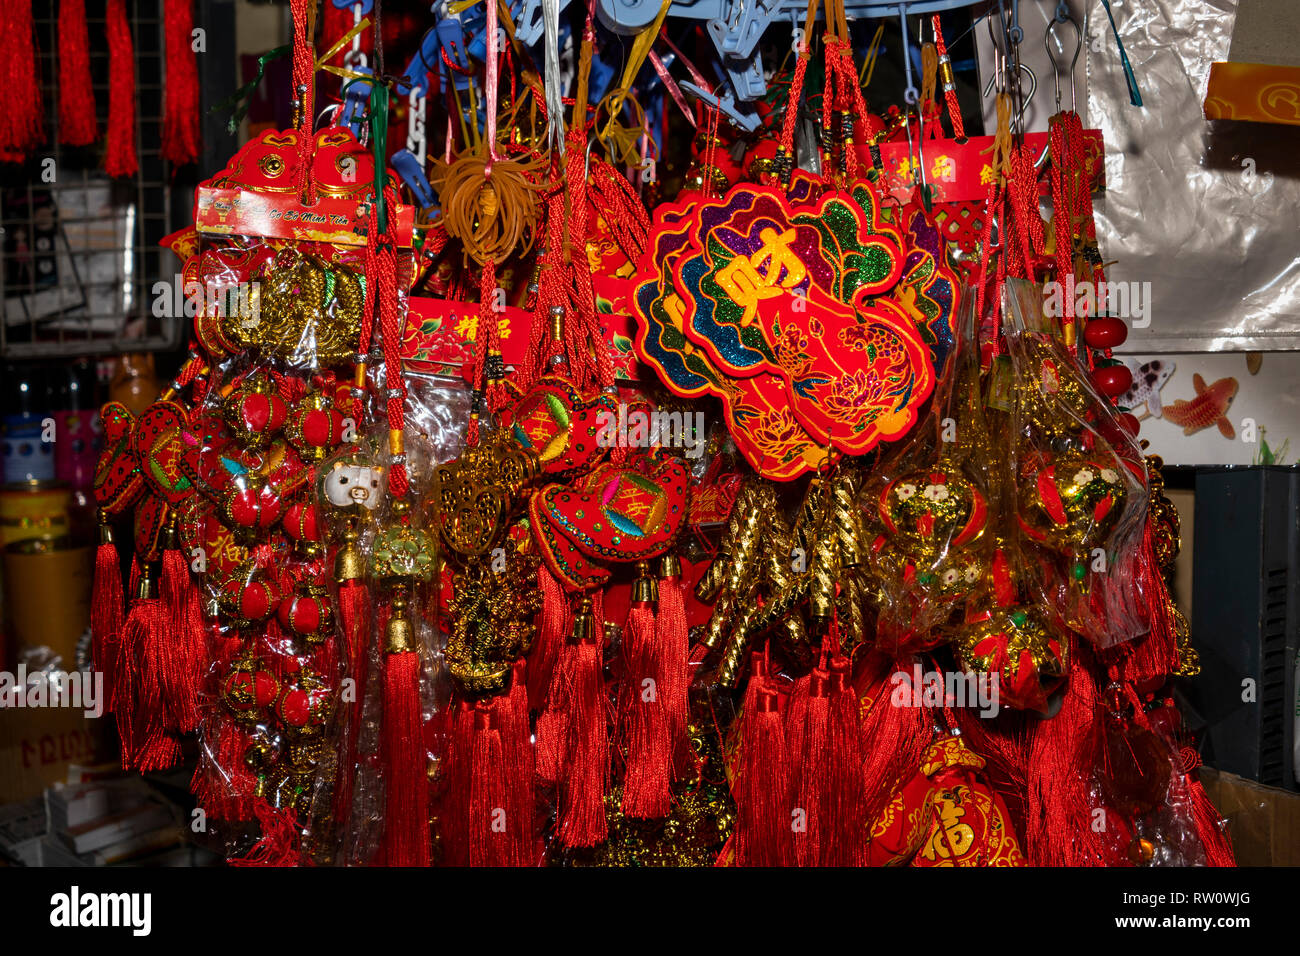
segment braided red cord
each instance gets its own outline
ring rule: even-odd
[[[496,309],[497,288],[495,262],[489,258],[483,265],[480,282],[480,321],[478,330],[478,341],[486,344],[486,351],[481,346],[476,350],[486,359],[480,362],[477,373],[480,386],[484,392],[487,410],[494,413],[504,407],[508,399],[503,378],[485,379],[487,361],[497,361],[502,354],[501,345],[500,318]]]
[[[388,234],[374,238],[376,273],[373,278],[379,307],[381,330],[381,342],[384,358],[387,420],[391,432],[404,432],[404,410],[405,388],[403,383],[400,350],[402,335],[402,311],[399,299],[396,264],[396,246],[393,234],[396,228],[396,203],[391,190],[380,200],[387,203],[387,218]],[[394,497],[401,498],[409,492],[409,478],[405,461],[393,461],[389,471],[389,490]]]
[[[290,0],[293,28],[292,79],[295,97],[301,96],[301,113],[299,125],[299,152],[298,191],[304,202],[309,205],[315,203],[316,195],[314,177],[312,173],[314,108],[314,78],[315,66],[313,40],[308,22],[310,0]]]
[[[966,139],[963,120],[955,88],[945,83],[944,94],[947,105],[949,117],[952,124],[954,139],[961,140]],[[932,25],[936,46],[941,66],[945,60],[950,60],[945,41],[941,30],[939,14],[934,14],[932,18]],[[941,67],[941,83],[942,81],[942,65]]]
[[[786,106],[779,146],[785,154],[793,156],[794,132],[808,61],[807,44],[803,43],[800,48]]]
[[[373,202],[370,208],[368,221],[367,242],[364,255],[364,298],[358,349],[359,354],[366,355],[369,351],[373,335],[373,329],[376,301],[376,278],[378,274],[377,249],[379,238],[377,209],[379,203]]]

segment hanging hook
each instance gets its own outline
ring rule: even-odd
[[[1015,118],[1016,123],[1021,123],[1024,115],[1036,93],[1037,85],[1036,75],[1031,67],[1022,62],[1019,66],[1019,73],[1027,75],[1029,79],[1029,90],[1027,96],[1023,97]],[[998,70],[985,86],[982,96],[987,97],[993,89],[995,82],[1003,78],[1004,74],[1002,70]],[[998,87],[998,93],[1006,92],[1006,86],[999,82]]]
[[[906,5],[900,8],[900,16],[902,43],[902,49],[905,67],[905,72],[907,85],[904,92],[904,100],[909,105],[916,103],[919,98],[919,92],[914,83],[910,53],[910,42],[906,11]]]
[[[1063,58],[1065,47],[1057,33],[1058,27],[1066,23],[1073,27],[1075,34],[1075,43],[1072,57],[1069,62],[1071,102],[1071,111],[1076,111],[1075,67],[1081,52],[1083,34],[1077,22],[1067,14],[1064,19],[1054,19],[1050,21],[1044,35],[1044,46],[1054,70],[1055,104],[1056,112],[1060,113],[1062,104],[1061,76],[1065,70]],[[1062,12],[1058,7],[1057,16]]]

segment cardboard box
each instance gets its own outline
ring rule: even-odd
[[[1300,795],[1260,784],[1255,781],[1203,766],[1198,773],[1207,793],[1222,817],[1227,819],[1238,866],[1300,866]]]
[[[26,708],[0,707],[0,805],[21,801],[40,794],[49,785],[66,779],[71,764],[89,764],[105,759],[107,726],[104,722],[113,718],[88,719],[80,709],[64,708]]]

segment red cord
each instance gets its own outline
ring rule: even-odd
[[[952,124],[954,138],[960,141],[966,139],[965,131],[959,103],[954,85],[943,79],[945,60],[949,65],[947,71],[951,70],[950,59],[940,25],[940,16],[936,13],[932,18],[932,25],[940,66],[940,75],[950,120]]]

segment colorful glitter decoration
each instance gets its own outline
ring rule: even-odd
[[[918,206],[899,224],[886,220],[875,186],[860,180],[843,192],[799,173],[788,188],[739,184],[720,199],[664,206],[658,210],[632,302],[637,324],[633,348],[675,394],[688,398],[712,395],[722,400],[728,431],[747,461],[764,477],[785,482],[828,465],[842,454],[859,455],[908,433],[952,347],[952,320],[957,284],[937,230]]]

